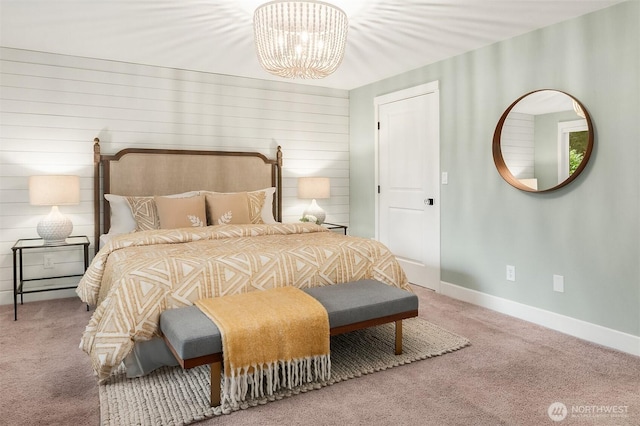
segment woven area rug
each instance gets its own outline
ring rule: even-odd
[[[187,370],[176,367],[159,369],[144,377],[129,380],[122,373],[112,377],[109,382],[99,386],[101,421],[103,425],[135,424],[140,425],[186,425],[194,422],[273,401],[364,375],[455,351],[470,344],[467,339],[443,329],[421,318],[403,320],[403,355],[394,356],[394,345],[395,327],[392,323],[331,337],[331,380],[290,390],[283,390],[273,397],[250,401],[240,406],[209,407],[209,366],[203,366]]]

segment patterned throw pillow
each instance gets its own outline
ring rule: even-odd
[[[175,198],[158,196],[154,197],[156,207],[159,220],[160,229],[171,229],[189,227],[199,227],[206,226],[206,220],[205,197],[201,195],[187,198]]]
[[[207,222],[209,225],[232,224],[247,224],[251,223],[250,218],[250,206],[249,197],[246,192],[232,193],[218,193],[208,192],[204,194],[206,198]]]
[[[127,196],[126,199],[129,204],[131,211],[136,223],[136,231],[141,231],[155,229],[160,229],[159,221],[154,200],[154,197],[147,197]]]
[[[263,189],[254,191],[246,192],[249,198],[249,212],[250,218],[248,223],[255,224],[273,224],[277,223],[273,214],[273,208],[274,196],[276,188],[273,187]],[[208,194],[238,194],[238,192],[230,193],[225,193],[201,190],[197,193],[205,195]]]
[[[275,187],[271,187],[258,191],[265,194],[264,202],[261,213],[261,219],[263,223],[268,224],[273,224],[277,223],[274,217],[273,209],[274,203]]]
[[[265,223],[262,218],[262,210],[265,203],[266,195],[264,191],[253,191],[247,193],[249,200],[249,208],[250,222],[253,224],[260,224]]]
[[[153,196],[117,196],[111,195],[111,197],[124,198],[129,207],[132,219],[135,223],[135,231],[140,231],[154,229],[160,229],[160,223],[155,202]],[[187,198],[199,195],[198,191],[190,191],[182,193],[169,195],[162,197],[169,198]],[[112,222],[112,227],[115,225]]]

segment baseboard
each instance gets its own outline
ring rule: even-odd
[[[479,306],[527,321],[579,338],[640,357],[640,337],[556,313],[466,288],[446,282],[441,282],[440,289],[441,294]]]

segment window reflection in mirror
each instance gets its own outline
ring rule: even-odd
[[[523,96],[517,100],[505,111],[498,124],[494,138],[493,148],[496,167],[505,180],[517,188],[533,192],[542,192],[561,187],[575,178],[584,167],[591,153],[593,138],[589,117],[580,103],[565,93],[553,90],[540,90]]]

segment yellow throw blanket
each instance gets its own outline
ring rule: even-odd
[[[291,389],[302,384],[330,378],[330,331],[327,311],[317,300],[297,288],[285,287],[215,298],[199,299],[195,304],[217,325],[221,332],[224,364],[224,372],[221,403],[237,404],[245,400],[248,395],[253,398],[271,395],[277,390],[284,387]]]

